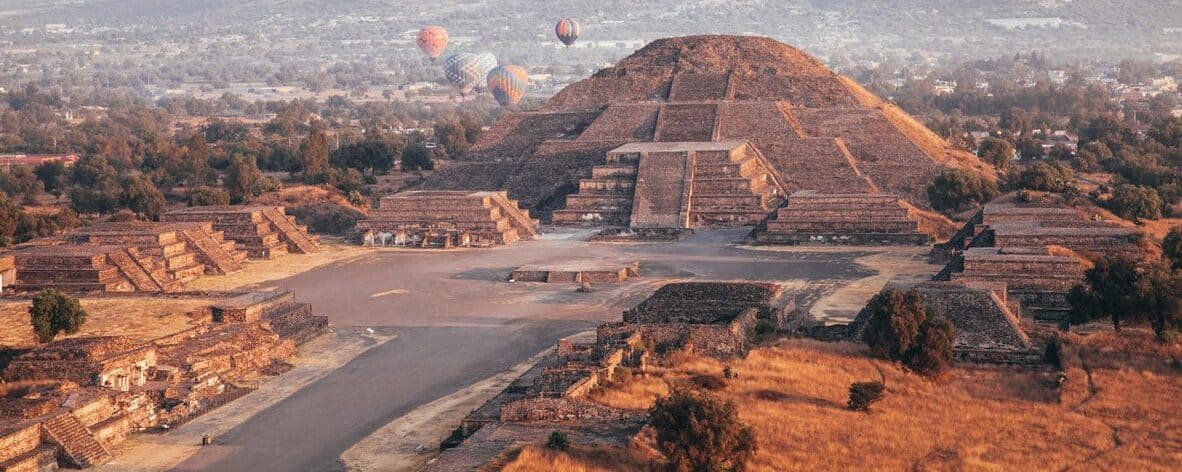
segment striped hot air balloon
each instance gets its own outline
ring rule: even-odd
[[[559,21],[556,26],[555,29],[558,39],[568,47],[576,41],[580,32],[580,27],[576,20],[572,18],[568,18]]]
[[[421,29],[418,34],[416,41],[418,46],[433,62],[442,55],[448,44],[449,40],[449,34],[444,28],[437,26],[428,26]]]
[[[449,56],[443,61],[443,70],[447,80],[458,87],[463,95],[473,90],[476,86],[480,84],[484,77],[481,73],[478,56],[470,53],[462,53]]]
[[[529,85],[528,73],[524,68],[514,65],[505,65],[494,68],[487,76],[488,87],[497,102],[504,106],[515,105],[521,100]]]

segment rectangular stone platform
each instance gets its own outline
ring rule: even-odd
[[[565,264],[561,266],[524,266],[513,271],[510,275],[510,280],[517,282],[572,283],[619,283],[640,276],[639,262],[609,264],[589,262]]]
[[[390,238],[380,236],[402,234],[403,246],[409,243],[431,247],[451,247],[482,246],[492,244],[509,244],[519,239],[531,239],[537,236],[537,221],[530,218],[527,210],[520,209],[516,201],[509,199],[506,192],[431,191],[410,191],[382,197],[379,201],[379,207],[371,212],[368,218],[358,223],[358,228],[384,241]]]
[[[13,290],[30,291],[52,288],[69,292],[170,292],[179,290],[182,285],[165,269],[164,263],[132,246],[120,245],[64,244],[48,244],[17,249],[11,253],[16,267],[16,282],[12,285]]]
[[[765,244],[792,244],[887,245],[923,245],[929,243],[929,237],[918,230],[919,224],[897,196],[878,194],[828,194],[816,191],[806,190],[796,192],[789,196],[787,205],[779,209],[774,216],[766,222],[766,229],[755,233],[756,241]]]

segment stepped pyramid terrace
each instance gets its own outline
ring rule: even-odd
[[[789,195],[804,190],[835,194],[892,196],[918,208],[928,208],[926,184],[945,167],[969,168],[992,178],[993,170],[968,153],[957,151],[912,118],[801,51],[768,38],[728,36],[693,36],[658,40],[592,77],[566,87],[537,110],[506,114],[484,134],[459,164],[437,171],[425,184],[430,189],[503,190],[546,220],[558,224],[683,228],[700,226],[758,224]]]
[[[537,220],[530,218],[529,211],[518,208],[518,202],[509,198],[505,192],[425,191],[410,191],[381,197],[378,208],[371,211],[368,218],[357,223],[359,230],[366,232],[366,244],[451,248],[463,246],[482,246],[510,244],[521,239],[532,239],[537,236]]]
[[[225,240],[222,232],[213,230],[211,223],[199,223],[127,222],[111,223],[107,222],[81,229],[71,235],[71,239],[94,244],[125,244],[132,245],[153,256],[164,260],[168,271],[184,283],[206,274],[229,274],[241,271],[247,258],[245,252],[237,250],[235,241]]]
[[[296,223],[293,217],[286,215],[283,207],[259,206],[196,206],[170,211],[161,217],[163,222],[207,223],[212,225],[212,229],[222,233],[225,238],[236,242],[238,249],[244,251],[253,259],[272,259],[287,253],[306,254],[319,251],[319,238],[308,234],[306,227]]]
[[[180,290],[182,284],[166,269],[164,262],[132,246],[120,245],[64,244],[50,244],[20,248],[8,253],[13,257],[16,268],[16,282],[12,285],[15,290],[32,291],[50,288],[74,292],[172,292]]]
[[[756,232],[756,240],[762,243],[811,244],[859,244],[924,245],[928,243],[929,236],[919,231],[919,224],[902,201],[895,196],[880,194],[828,194],[810,190],[796,192],[789,197],[787,205],[778,209],[766,223],[766,228]]]

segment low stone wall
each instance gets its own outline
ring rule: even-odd
[[[500,412],[500,420],[506,422],[524,422],[570,420],[621,420],[642,418],[641,413],[615,409],[600,405],[584,400],[568,398],[553,398],[533,397],[509,402],[501,405]]]
[[[41,444],[40,423],[35,423],[5,431],[0,431],[0,466],[6,462],[28,453],[38,448]]]

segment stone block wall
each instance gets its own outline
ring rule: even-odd
[[[811,190],[797,192],[789,196],[787,205],[779,209],[774,218],[766,222],[766,231],[756,233],[757,242],[777,244],[854,244],[919,245],[928,243],[927,235],[919,231],[919,223],[897,197],[883,194],[826,194]]]

